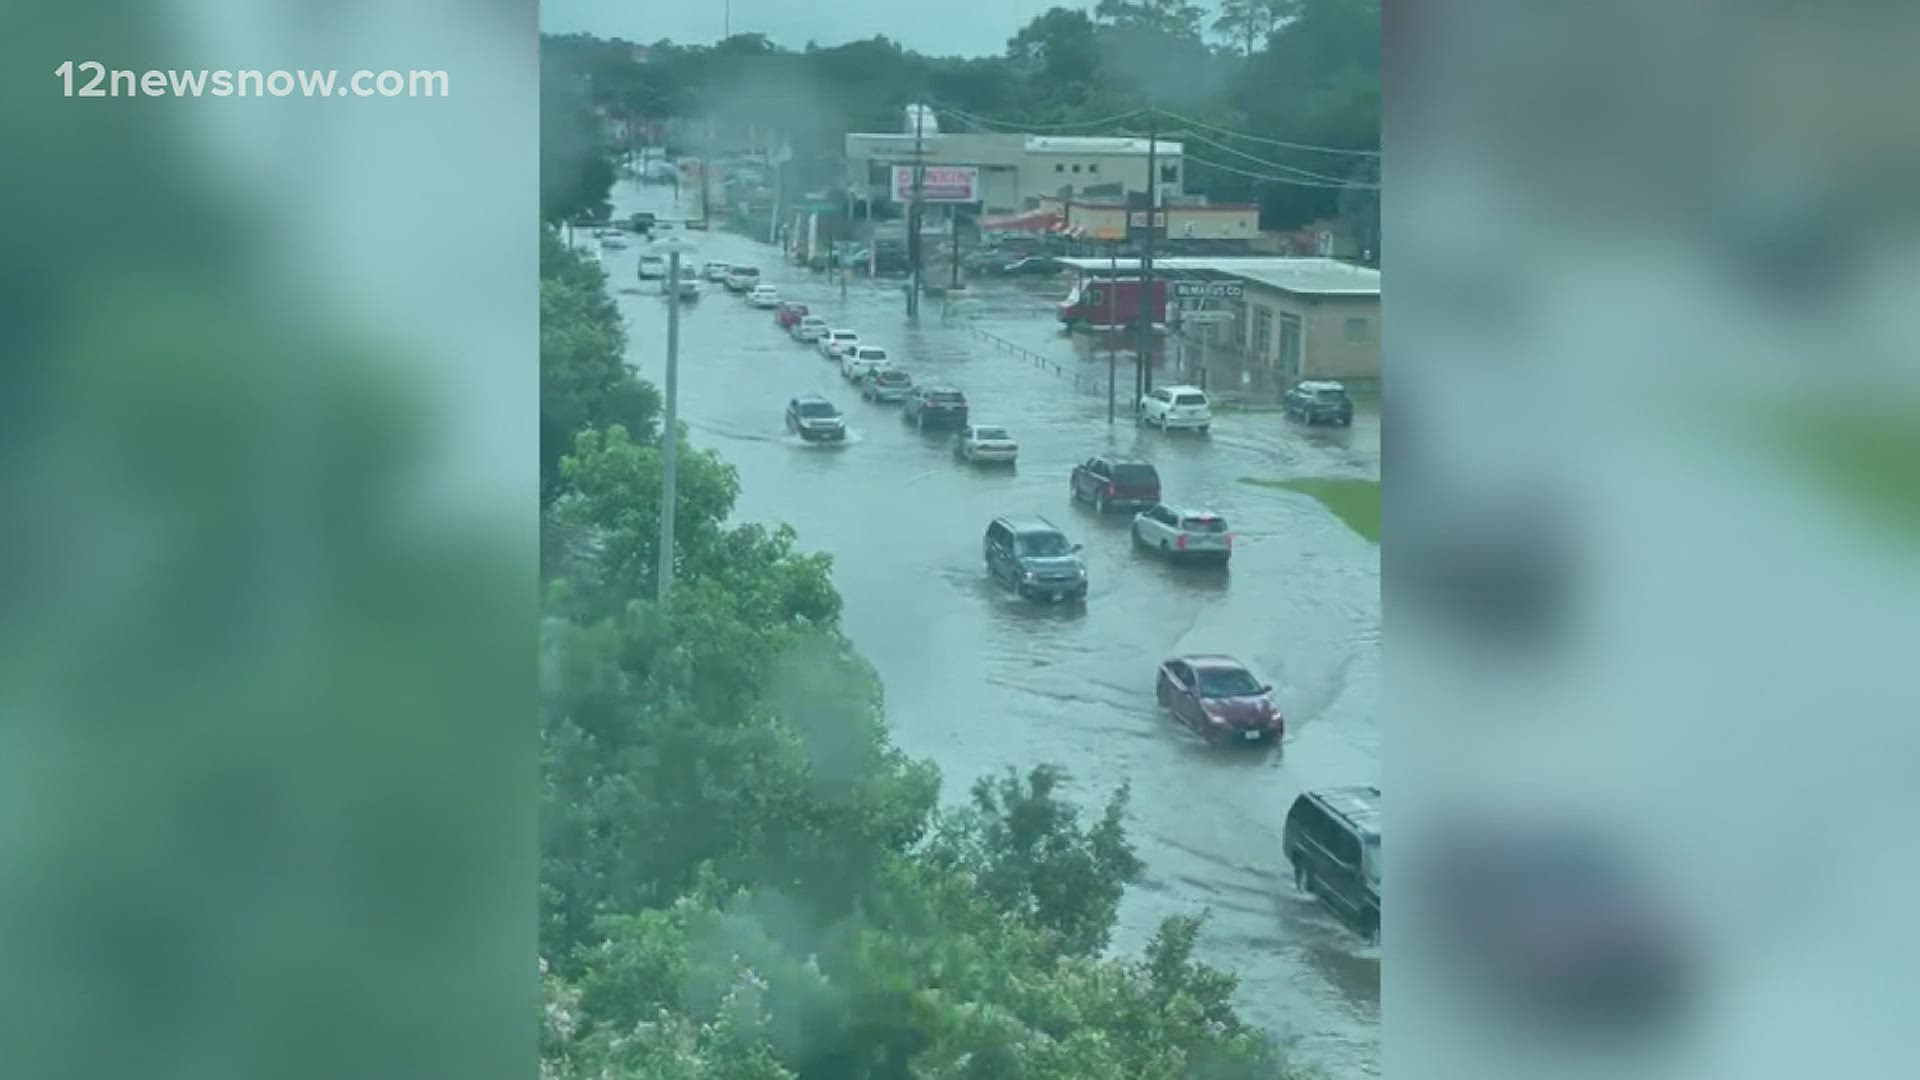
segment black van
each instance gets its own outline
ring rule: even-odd
[[[1284,824],[1283,842],[1298,891],[1315,896],[1353,929],[1371,942],[1378,943],[1380,930],[1380,837],[1378,826],[1380,791],[1376,786],[1355,786],[1306,792],[1295,801]]]

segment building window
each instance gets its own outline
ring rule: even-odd
[[[1071,171],[1077,174],[1082,171],[1082,165],[1076,163],[1071,166]]]
[[[1098,163],[1088,163],[1086,170],[1089,174],[1097,174],[1099,167]]]
[[[1056,173],[1065,173],[1065,163],[1056,163],[1055,168]]]
[[[1253,310],[1252,351],[1255,355],[1263,359],[1269,355],[1272,340],[1273,322],[1271,309],[1263,305],[1256,305]]]
[[[1176,164],[1160,166],[1160,178],[1162,183],[1179,183],[1179,166]]]
[[[1368,319],[1361,317],[1345,319],[1344,330],[1346,340],[1350,342],[1365,342],[1370,340],[1370,324]]]

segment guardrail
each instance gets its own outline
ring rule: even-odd
[[[1012,355],[1025,361],[1034,367],[1052,372],[1058,376],[1072,381],[1076,388],[1090,390],[1104,389],[1105,383],[1091,374],[1080,370],[1077,365],[1070,367],[1032,350],[973,325],[966,328],[973,336],[994,346],[997,351]]]

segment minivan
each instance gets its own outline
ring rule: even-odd
[[[1292,868],[1296,889],[1321,901],[1355,931],[1373,943],[1379,942],[1381,849],[1379,832],[1380,790],[1372,786],[1351,786],[1310,791],[1298,796],[1287,816],[1283,832],[1283,848]]]

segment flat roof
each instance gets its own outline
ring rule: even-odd
[[[1037,153],[1130,154],[1146,154],[1149,150],[1149,140],[1142,138],[1115,136],[1050,136],[1026,135],[1024,142],[1025,151]],[[1155,141],[1155,148],[1159,154],[1180,155],[1183,151],[1182,143],[1161,139]]]
[[[1330,258],[1320,257],[1178,257],[1154,258],[1153,267],[1171,277],[1229,277],[1280,291],[1306,295],[1379,296],[1381,271]],[[1067,257],[1056,261],[1075,269],[1092,272],[1106,271],[1139,274],[1140,258]]]

